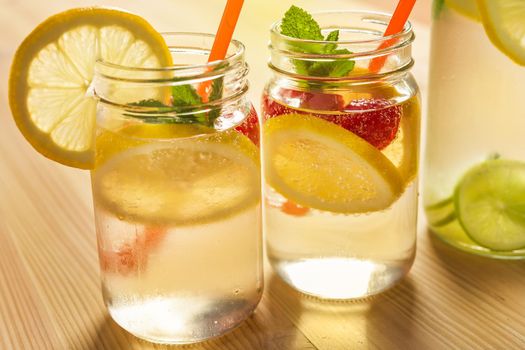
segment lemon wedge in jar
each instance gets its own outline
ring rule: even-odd
[[[396,168],[389,159],[373,146],[351,132],[337,125],[314,116],[295,114],[287,114],[267,120],[263,127],[264,138],[266,143],[264,150],[265,164],[264,172],[267,183],[284,196],[302,206],[338,213],[362,213],[387,209],[401,194],[404,187],[403,179]]]
[[[97,159],[95,169],[92,173],[94,199],[105,209],[126,221],[159,225],[189,225],[202,224],[234,215],[247,208],[254,207],[260,200],[260,178],[259,149],[249,138],[235,130],[229,130],[207,134],[206,128],[185,124],[146,124],[127,127],[115,133],[107,131],[101,133],[96,137]]]

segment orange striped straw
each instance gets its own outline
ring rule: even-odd
[[[219,27],[208,59],[208,63],[211,62],[225,59],[229,45],[232,39],[235,28],[241,11],[244,0],[227,0],[227,1]],[[204,102],[208,102],[209,93],[210,93],[211,82],[209,80],[199,85],[198,90],[198,94],[200,95]]]
[[[385,32],[383,36],[384,37],[390,36],[398,33],[402,31],[415,4],[416,0],[400,0],[393,14]],[[372,73],[376,73],[380,71],[383,67],[386,61],[387,56],[380,56],[372,59],[369,65],[369,69]],[[387,48],[395,43],[396,39],[390,39],[385,41],[379,46],[377,50],[381,50]]]

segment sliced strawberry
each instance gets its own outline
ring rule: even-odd
[[[307,214],[310,210],[310,208],[299,205],[294,202],[290,200],[287,200],[287,201],[283,203],[281,207],[281,211],[287,214],[295,216],[303,216]]]
[[[262,97],[261,109],[263,120],[265,120],[281,115],[293,113],[299,113],[297,111],[285,106],[270,98],[268,94],[264,93]]]
[[[135,250],[132,245],[124,244],[118,251],[114,251],[106,250],[101,252],[100,256],[100,260],[101,270],[105,272],[111,272],[126,275],[134,271],[138,271],[139,259]]]
[[[282,100],[290,103],[299,105],[301,109],[317,110],[322,111],[339,111],[343,109],[344,103],[342,96],[335,94],[328,94],[316,92],[306,92],[287,89],[282,89],[280,93]],[[266,119],[280,115],[292,113],[300,113],[299,111],[284,105],[270,98],[268,94],[264,94],[262,100],[262,108],[264,119]]]
[[[259,146],[260,131],[258,118],[255,110],[253,106],[252,106],[249,114],[245,120],[240,124],[235,127],[235,131],[236,130],[242,133],[250,139],[255,145]]]
[[[398,105],[393,105],[389,100],[383,99],[358,99],[350,102],[344,109],[344,111],[355,111],[366,110],[366,112],[356,113],[355,112],[336,115],[319,115],[324,119],[339,125],[361,137],[380,150],[388,146],[395,138],[397,134],[402,114],[402,108]]]
[[[116,250],[104,250],[100,252],[100,263],[102,271],[116,273],[126,275],[142,271],[146,268],[148,257],[151,253],[160,243],[168,231],[162,227],[145,227],[143,234],[137,236],[129,242],[125,243]]]
[[[306,109],[324,111],[340,111],[344,106],[344,102],[342,96],[337,94],[330,94],[318,92],[308,92],[298,91],[287,89],[282,89],[281,93],[281,97],[286,101],[288,99],[298,99],[300,104],[301,108]]]
[[[361,137],[380,150],[388,146],[395,138],[397,134],[402,114],[402,110],[401,106],[392,104],[389,100],[383,99],[359,99],[353,100],[345,106],[342,106],[343,100],[341,96],[332,94],[310,93],[282,89],[283,102],[292,98],[301,98],[305,99],[302,103],[300,100],[297,104],[304,108],[322,111],[323,112],[335,110],[342,112],[337,114],[315,113],[309,113],[318,117],[339,125]],[[272,99],[265,93],[262,100],[262,109],[265,120],[280,115],[293,113],[302,114],[309,114],[307,112],[286,106]]]

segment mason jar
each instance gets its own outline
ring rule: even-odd
[[[414,37],[411,24],[407,23],[402,32],[386,38],[382,36],[390,19],[388,15],[372,12],[340,11],[313,14],[325,37],[334,30],[339,30],[339,42],[304,40],[282,35],[280,21],[271,28],[270,62],[270,76],[262,97],[262,134],[264,181],[264,223],[268,256],[273,268],[281,278],[297,290],[317,297],[331,299],[354,299],[376,294],[392,286],[409,271],[415,255],[420,117],[418,87],[409,70],[412,66],[411,47]]]
[[[258,118],[246,95],[248,87],[243,45],[236,40],[231,43],[226,60],[205,63],[215,36],[203,34],[174,33],[164,35],[176,66],[158,69],[119,66],[105,62],[97,62],[94,89],[98,99],[95,142],[96,164],[91,173],[99,256],[104,300],[111,316],[119,325],[136,336],[153,342],[179,344],[196,342],[220,335],[235,327],[251,314],[261,298],[263,286],[260,187],[259,130]]]
[[[489,37],[491,17],[498,15],[488,10],[482,17],[476,0],[434,2],[431,41],[431,58],[429,81],[428,122],[425,158],[425,178],[423,190],[423,199],[426,215],[431,231],[438,237],[452,246],[471,253],[497,258],[510,259],[525,259],[525,106],[522,101],[523,97],[525,76],[525,61],[520,65]],[[511,17],[497,19],[500,25],[507,26]],[[520,21],[525,21],[524,17],[514,17]]]

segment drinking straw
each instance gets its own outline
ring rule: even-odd
[[[393,14],[385,32],[382,37],[387,37],[398,33],[402,31],[409,16],[415,4],[416,0],[400,0]],[[386,61],[387,57],[388,56],[384,55],[379,57],[372,59],[369,65],[369,70],[374,73],[380,72]],[[385,41],[379,46],[377,50],[381,50],[386,48],[392,45],[397,39],[390,39]]]
[[[219,60],[224,60],[240,14],[244,0],[227,0],[225,7],[215,38],[208,60],[208,63]],[[201,96],[204,102],[208,102],[209,89],[211,85],[211,81],[209,80],[199,85],[198,90],[199,95]]]

